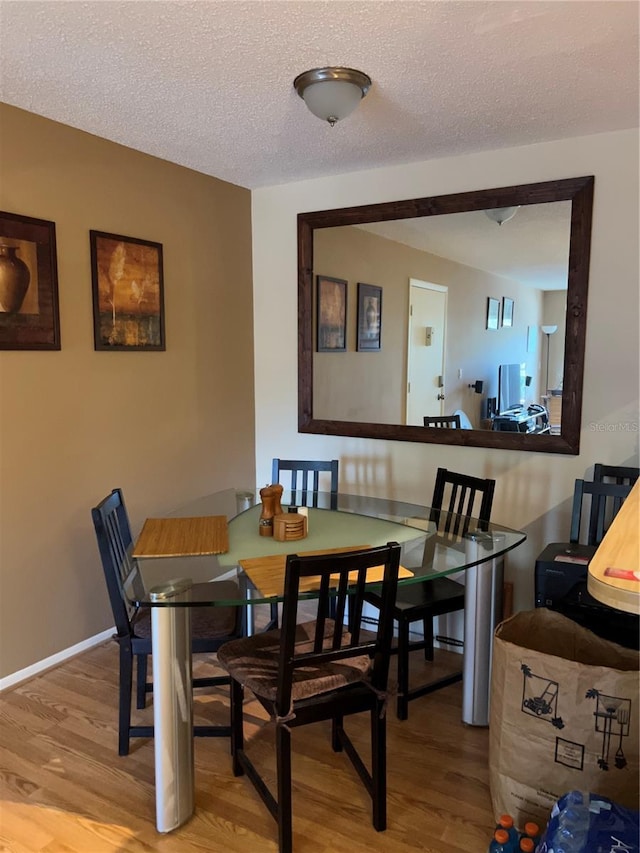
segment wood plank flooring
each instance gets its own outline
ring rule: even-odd
[[[118,657],[116,644],[110,641],[0,695],[0,853],[202,853],[276,853],[276,826],[247,779],[232,777],[227,739],[195,739],[196,813],[187,825],[164,836],[155,830],[153,741],[134,738],[129,757],[117,756],[117,703]],[[369,799],[347,758],[330,750],[328,723],[293,731],[294,843],[296,853],[484,853],[494,826],[488,784],[488,729],[464,726],[460,721],[461,689],[460,683],[410,703],[409,721],[399,723],[391,706],[388,715],[388,830],[378,834],[371,825]],[[248,740],[255,760],[271,782],[274,777],[272,728],[259,704],[248,700]],[[228,693],[222,688],[196,695],[196,722],[221,724],[228,719]],[[366,717],[359,716],[347,721],[349,733],[367,756],[368,726]],[[214,671],[215,661],[200,659],[193,670],[201,675]],[[148,709],[134,712],[134,722],[152,723],[151,696]],[[439,651],[439,665],[456,667],[461,658]],[[413,670],[423,667],[418,651]]]

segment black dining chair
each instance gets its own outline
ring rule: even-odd
[[[452,428],[461,429],[461,423],[460,416],[456,414],[452,415],[446,416],[423,416],[423,424],[425,427],[444,428]]]
[[[331,745],[335,752],[346,752],[371,797],[373,826],[379,831],[386,829],[386,725],[385,708],[393,624],[393,609],[399,568],[400,546],[395,542],[385,546],[361,551],[310,556],[289,555],[286,564],[282,628],[227,643],[219,649],[218,660],[231,676],[232,769],[235,776],[247,775],[278,825],[279,852],[290,853],[293,849],[292,823],[291,730],[323,720],[332,720]],[[246,751],[243,732],[243,695],[245,689],[250,689],[275,722],[276,778],[277,797],[271,792]],[[361,632],[360,624],[367,571],[373,567],[383,568],[380,590],[380,617],[376,634]],[[369,713],[371,737],[371,770],[367,768],[344,728],[344,717],[364,712]],[[298,624],[298,610],[311,581],[319,588],[318,613],[315,620]],[[347,597],[351,615],[349,632],[343,626]],[[330,619],[330,599],[336,600],[336,619]],[[333,594],[330,590],[335,578],[337,587]]]
[[[593,481],[575,480],[568,541],[548,543],[536,559],[534,581],[535,607],[546,607],[561,613],[601,637],[632,649],[639,649],[640,639],[637,615],[617,610],[596,600],[588,591],[588,566],[611,523],[632,489],[636,470],[595,464]],[[606,478],[612,478],[615,482],[605,482]]]
[[[464,585],[447,576],[400,586],[394,608],[394,617],[398,624],[397,646],[392,650],[398,654],[398,682],[397,715],[400,720],[408,719],[408,702],[462,680],[462,670],[410,689],[409,683],[410,667],[410,652],[424,649],[424,659],[432,662],[434,658],[434,640],[433,621],[435,617],[464,610],[465,596]],[[438,468],[431,505],[430,520],[436,524],[438,532],[427,540],[427,546],[433,547],[439,539],[456,540],[468,533],[472,521],[487,525],[490,517],[496,480],[475,477]],[[410,641],[410,625],[422,621],[423,640]],[[365,601],[380,608],[380,597],[374,591],[365,591]],[[448,638],[442,636],[441,641],[447,642]]]
[[[597,463],[594,465],[593,478],[593,482],[610,482],[622,485],[626,484],[633,486],[640,476],[640,469],[636,467],[612,465]]]
[[[287,484],[282,482],[282,472],[289,472],[289,481],[288,486],[292,493],[292,500],[302,506],[318,507],[319,492],[324,491],[330,492],[330,509],[337,509],[337,501],[339,470],[339,460],[295,460],[274,458],[272,462],[272,483],[280,483],[287,489]],[[330,474],[326,481],[330,488],[321,488],[324,478],[320,478],[323,472]]]
[[[297,460],[273,458],[272,463],[272,483],[278,483],[291,490],[291,501],[301,506],[318,507],[320,491],[327,491],[330,496],[329,503],[332,510],[337,509],[339,470],[339,460]],[[268,629],[278,627],[278,604],[272,604]],[[288,472],[288,478],[282,476],[282,472]],[[329,489],[320,487],[328,483]],[[288,483],[280,483],[283,478]],[[330,477],[320,476],[324,474]]]
[[[142,594],[142,584],[136,560],[131,557],[132,541],[130,525],[121,489],[116,488],[91,511],[116,630],[114,637],[119,646],[119,725],[118,748],[119,755],[128,755],[131,737],[153,737],[153,726],[131,726],[131,712],[133,659],[136,658],[136,708],[145,708],[146,694],[154,688],[147,680],[148,657],[152,652],[150,609],[133,606],[125,593],[125,589],[134,596]],[[214,653],[225,641],[242,636],[245,632],[245,608],[223,606],[212,608],[194,608],[192,616],[192,653]],[[231,726],[194,726],[194,736],[229,736]],[[230,684],[227,675],[193,679],[193,686],[198,688]],[[230,581],[220,581],[229,586],[229,598],[237,598],[237,587]]]
[[[609,483],[602,480],[587,481],[583,479],[575,479],[569,542],[575,544],[579,543],[582,535],[585,544],[589,546],[596,546],[600,544],[607,530],[632,488],[632,483]],[[588,508],[588,521],[586,538],[581,534],[583,518],[583,507],[587,495],[590,499],[590,504]],[[604,476],[600,470],[599,476]]]

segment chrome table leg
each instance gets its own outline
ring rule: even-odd
[[[503,575],[504,560],[500,558],[490,559],[465,571],[464,647],[463,674],[462,722],[470,725],[485,726],[489,725],[489,716],[493,635],[502,613]],[[488,536],[493,541],[499,534],[479,533],[470,535],[466,542],[466,556],[469,561],[482,559]]]
[[[169,832],[184,823],[193,814],[194,806],[193,703],[191,641],[191,607],[166,605],[151,607],[153,676],[156,825],[158,832]],[[191,580],[180,579],[157,586],[150,591],[151,601],[176,603],[189,600]]]

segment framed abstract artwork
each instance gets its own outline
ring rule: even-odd
[[[346,351],[347,284],[347,280],[318,275],[316,280],[317,288],[317,352],[341,352]]]
[[[513,327],[514,300],[507,297],[503,297],[502,308],[502,327]]]
[[[96,350],[111,351],[128,351],[132,350],[165,351],[164,289],[162,244],[145,240],[91,230],[90,235],[94,330],[94,345]]]
[[[382,309],[382,288],[377,286],[362,283],[358,283],[357,322],[357,351],[379,351],[381,347]]]
[[[487,301],[487,307],[486,330],[497,330],[499,326],[500,312],[500,301],[497,299],[489,297]]]
[[[55,222],[0,211],[0,350],[61,350],[60,336]]]

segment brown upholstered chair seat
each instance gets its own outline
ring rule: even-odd
[[[276,700],[280,647],[280,628],[264,633],[228,642],[219,650],[218,661],[234,679],[260,697],[269,701]],[[361,655],[318,665],[314,663],[294,670],[292,686],[292,701],[294,702],[365,680],[371,669],[372,662],[368,655]],[[313,651],[313,639],[316,626],[315,621],[300,623],[296,628],[295,655]],[[327,639],[324,648],[331,649],[331,640],[334,630],[334,620],[326,619],[324,635]],[[350,634],[344,630],[343,637],[345,645],[350,642]]]
[[[220,606],[218,607],[195,607],[191,609],[192,623],[192,636],[194,640],[200,639],[223,638],[233,635],[237,631],[238,613],[238,608],[231,606]],[[151,608],[145,607],[139,609],[131,622],[135,637],[151,639]],[[216,582],[218,594],[222,598],[237,599],[238,593],[237,585],[231,581]]]

